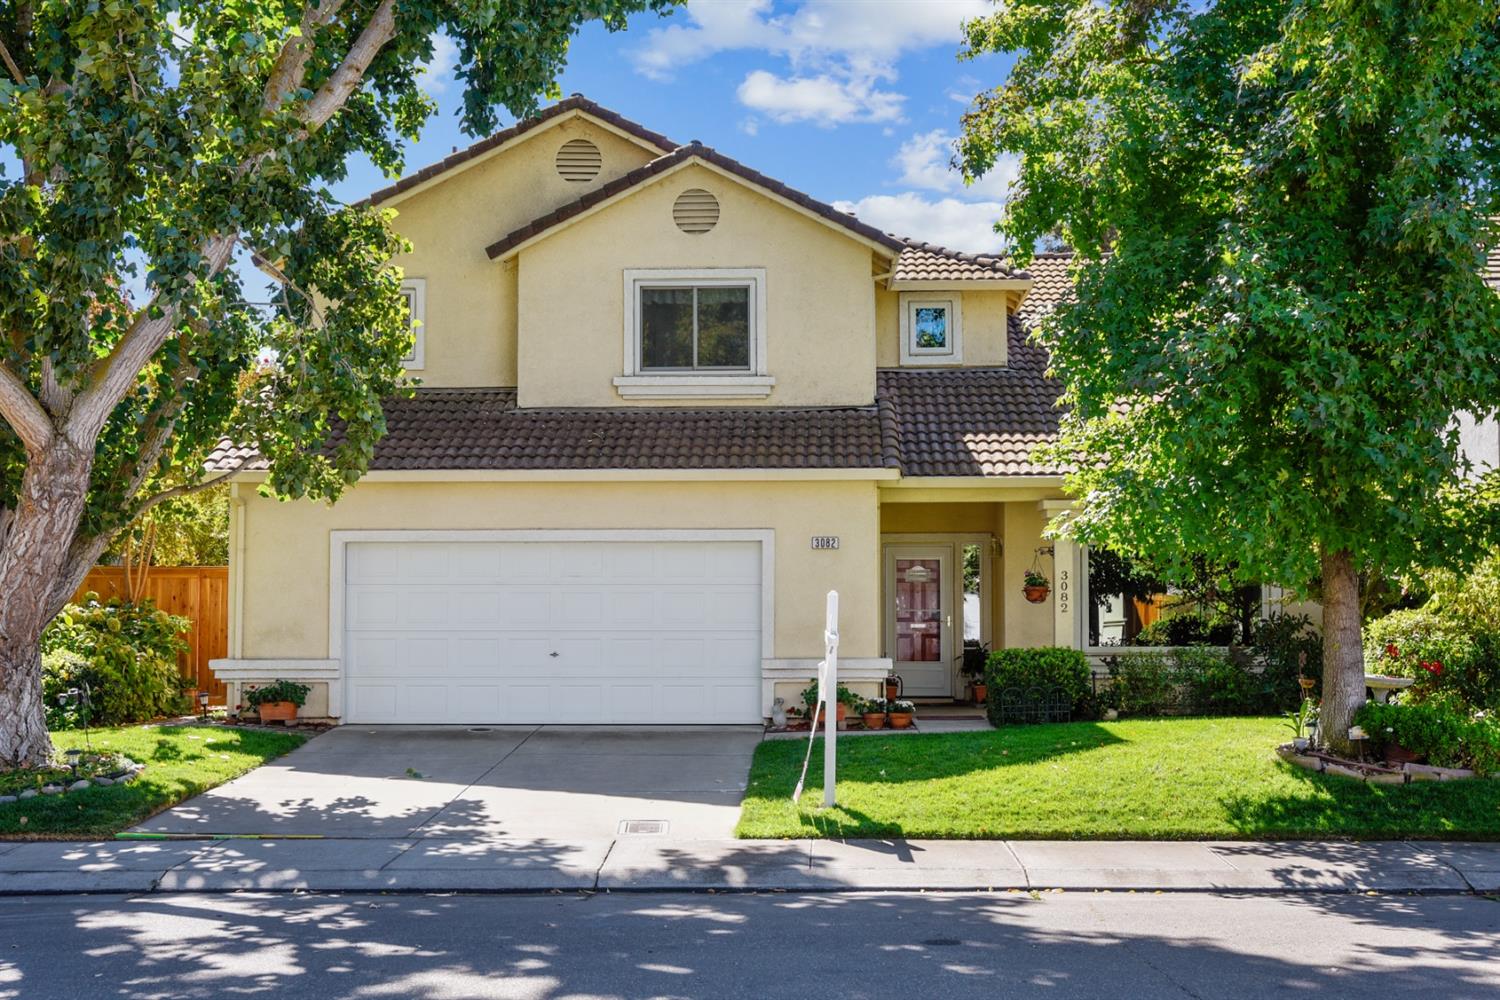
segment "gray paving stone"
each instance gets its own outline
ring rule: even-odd
[[[599,874],[599,889],[692,889],[699,888],[746,889],[809,888],[821,884],[811,869],[809,841],[675,841],[643,837],[617,840]]]
[[[1207,846],[1239,872],[1260,875],[1271,888],[1388,891],[1465,890],[1469,883],[1432,848],[1404,842],[1327,842],[1218,843]]]
[[[151,871],[114,870],[91,872],[11,871],[0,871],[0,895],[19,895],[69,893],[140,893],[152,891],[160,873]]]
[[[177,842],[159,841],[145,842],[109,841],[105,842],[33,842],[16,845],[14,849],[0,856],[0,871],[44,873],[131,871],[163,872],[189,859],[203,846],[201,842]]]

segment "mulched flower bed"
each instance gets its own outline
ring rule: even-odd
[[[1321,750],[1311,748],[1300,751],[1290,744],[1283,744],[1275,749],[1282,759],[1309,770],[1377,784],[1406,784],[1418,781],[1442,781],[1463,780],[1478,777],[1472,770],[1434,767],[1413,762],[1399,763],[1379,763],[1349,759]]]

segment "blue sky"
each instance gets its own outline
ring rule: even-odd
[[[578,92],[680,142],[698,140],[818,198],[835,203],[882,228],[964,250],[993,250],[1000,242],[992,230],[1012,170],[1006,163],[975,187],[966,187],[948,165],[961,114],[974,93],[1002,82],[1009,60],[993,56],[961,64],[957,58],[961,21],[989,11],[987,0],[693,0],[666,19],[650,15],[633,18],[628,31],[612,34],[593,24],[580,32],[560,83],[564,94]],[[428,74],[428,89],[442,109],[407,153],[408,174],[474,141],[456,126],[461,85],[452,77],[452,46],[443,44]],[[371,165],[361,162],[335,192],[352,201],[389,182]]]

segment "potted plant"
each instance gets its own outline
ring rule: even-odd
[[[1305,751],[1310,744],[1308,733],[1311,727],[1315,724],[1317,716],[1317,706],[1310,698],[1304,698],[1297,710],[1286,713],[1285,725],[1293,732],[1293,747],[1299,752]]]
[[[866,701],[861,708],[861,714],[866,729],[873,730],[885,729],[887,704],[884,698],[876,698]]]
[[[983,676],[989,652],[988,645],[976,639],[965,640],[961,666],[961,673],[967,678],[973,701],[977,704],[984,705],[987,699],[987,685]]]
[[[1037,569],[1033,568],[1025,571],[1023,582],[1023,594],[1028,602],[1038,604],[1046,600],[1050,591],[1050,582],[1046,576]]]
[[[844,723],[849,710],[859,708],[862,700],[842,684],[837,687],[836,698],[836,723]],[[817,705],[818,685],[815,681],[802,691],[802,700],[806,707],[806,714],[811,718]],[[824,723],[824,714],[820,709],[814,722],[815,726]]]
[[[912,702],[904,700],[897,700],[889,704],[889,721],[893,729],[906,729],[911,727],[914,719],[915,707]]]
[[[245,702],[256,708],[261,722],[283,721],[290,722],[295,720],[299,708],[304,705],[311,688],[307,685],[283,679],[278,679],[270,684],[247,689],[244,696]]]

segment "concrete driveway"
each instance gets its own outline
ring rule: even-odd
[[[746,786],[751,755],[762,734],[759,727],[628,728],[566,727],[391,727],[343,726],[316,737],[288,755],[154,817],[136,830],[180,834],[318,835],[343,838],[427,838],[579,841],[614,839],[630,821],[663,821],[671,839],[730,838]]]

